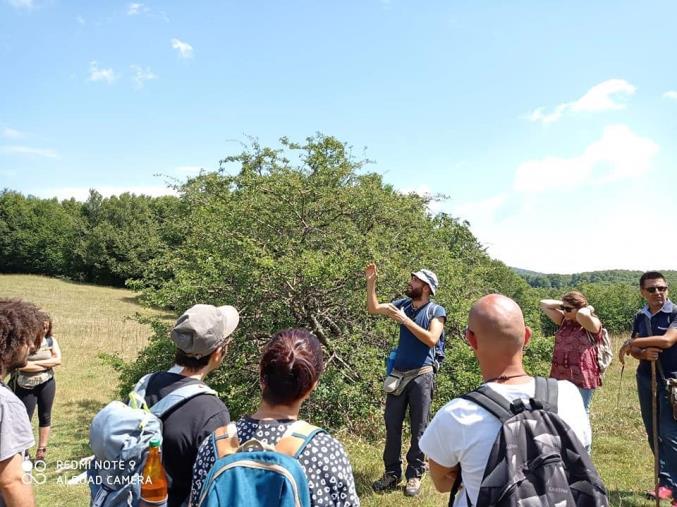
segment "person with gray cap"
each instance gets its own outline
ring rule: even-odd
[[[367,284],[367,308],[369,313],[387,316],[400,325],[398,345],[392,371],[387,377],[383,387],[386,392],[385,416],[386,440],[383,456],[385,471],[382,477],[373,483],[372,488],[378,492],[395,489],[400,482],[402,474],[401,445],[403,423],[408,407],[411,430],[410,446],[406,456],[407,462],[405,496],[416,496],[420,492],[421,480],[426,468],[424,454],[419,445],[419,440],[427,425],[432,398],[434,372],[436,365],[435,349],[438,343],[443,338],[446,309],[431,300],[439,286],[436,274],[426,268],[412,273],[404,297],[388,303],[379,303],[376,292],[377,267],[372,263],[365,268]]]
[[[229,423],[230,417],[227,407],[203,382],[204,378],[222,364],[230,341],[229,337],[239,324],[239,314],[233,306],[216,307],[211,305],[199,304],[192,307],[180,316],[171,332],[171,339],[176,344],[175,364],[168,372],[156,372],[148,379],[145,399],[150,407],[177,389],[192,384],[201,384],[205,386],[204,392],[190,398],[172,409],[162,417],[163,427],[162,453],[164,466],[170,479],[168,507],[188,505],[193,466],[200,444],[214,430]]]

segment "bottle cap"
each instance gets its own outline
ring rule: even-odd
[[[161,438],[157,437],[155,437],[150,440],[149,445],[151,447],[160,447],[162,441]]]

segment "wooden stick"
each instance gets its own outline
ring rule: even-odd
[[[657,389],[656,366],[655,359],[651,363],[651,382],[652,404],[652,418],[654,461],[654,471],[655,497],[656,507],[660,507],[659,486],[659,457],[658,434],[657,399]]]

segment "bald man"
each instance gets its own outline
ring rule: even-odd
[[[465,492],[456,496],[453,507],[463,507],[467,506],[466,493],[472,504],[476,504],[480,486],[491,449],[501,427],[500,420],[472,401],[461,398],[457,398],[444,405],[434,417],[421,439],[420,446],[429,459],[430,476],[439,492],[450,492],[460,468]],[[520,398],[526,401],[535,395],[535,380],[525,372],[522,360],[524,347],[530,340],[532,332],[525,324],[521,309],[512,299],[498,294],[483,297],[474,303],[470,312],[465,337],[477,358],[485,385],[511,401]],[[589,445],[591,437],[590,427],[578,389],[568,381],[558,381],[558,415],[568,424],[584,445]]]

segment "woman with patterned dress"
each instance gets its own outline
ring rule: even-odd
[[[568,380],[578,387],[582,397],[585,408],[588,413],[590,404],[594,390],[602,384],[601,374],[597,360],[597,344],[602,338],[602,324],[600,320],[594,313],[594,309],[583,294],[577,291],[570,291],[563,296],[561,301],[549,299],[541,300],[540,305],[546,314],[559,328],[555,335],[555,340],[550,377],[560,380]]]
[[[298,420],[299,411],[304,401],[308,399],[317,385],[323,369],[323,361],[321,345],[315,336],[303,329],[292,329],[278,332],[264,348],[260,362],[261,401],[258,409],[254,414],[240,418],[236,423],[238,440],[242,443],[254,438],[268,445],[275,446],[291,425]],[[351,465],[341,443],[322,430],[313,437],[298,458],[308,481],[311,502],[313,506],[359,507]],[[191,505],[197,507],[204,480],[215,461],[214,439],[209,436],[201,445],[194,466],[191,493]]]

